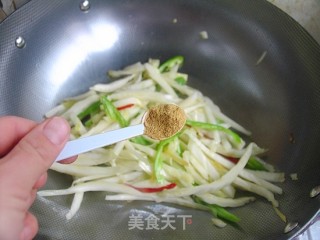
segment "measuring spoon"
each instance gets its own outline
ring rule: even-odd
[[[55,161],[59,161],[98,148],[114,144],[115,143],[145,134],[154,139],[160,140],[171,137],[182,129],[186,121],[186,116],[183,110],[175,104],[163,104],[154,107],[145,113],[142,119],[142,123],[137,125],[127,127],[91,136],[75,139],[77,140],[68,141],[58,156]],[[163,132],[159,134],[159,130]],[[173,111],[166,111],[169,109]]]

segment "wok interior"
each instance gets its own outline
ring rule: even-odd
[[[0,47],[0,115],[12,114],[40,121],[44,113],[63,99],[84,92],[93,84],[106,81],[106,70],[118,69],[138,61],[145,62],[149,57],[164,60],[175,55],[182,55],[186,58],[182,71],[190,75],[189,85],[199,89],[221,107],[222,111],[253,132],[252,139],[261,146],[269,149],[266,159],[280,170],[287,173],[286,182],[280,185],[284,190],[284,194],[276,197],[280,202],[280,208],[290,221],[298,221],[302,228],[319,210],[319,199],[310,199],[309,191],[320,183],[319,166],[319,151],[320,130],[319,126],[320,88],[320,47],[303,29],[287,16],[264,1],[189,1],[104,1],[92,0],[90,11],[80,12],[77,1],[47,1],[33,0],[6,20],[0,27],[1,42]],[[112,239],[197,239],[232,239],[237,238],[256,239],[285,239],[297,233],[283,234],[284,224],[274,212],[270,203],[259,198],[256,202],[231,211],[242,218],[238,227],[230,225],[220,230],[213,226],[208,213],[167,204],[156,204],[148,202],[105,202],[103,193],[86,194],[81,209],[71,221],[64,219],[72,200],[72,196],[48,198],[38,198],[32,209],[39,219],[40,226],[39,239],[100,239],[108,237]],[[138,213],[147,216],[151,213],[160,216],[166,213],[178,215],[192,215],[192,223],[184,230],[177,224],[177,229],[151,230],[128,230],[129,215]],[[46,189],[69,188],[71,178],[51,171]],[[103,26],[107,34],[97,36],[99,40],[96,47],[90,45],[90,40],[82,36],[92,36],[97,26]],[[13,43],[17,35],[22,35],[28,44],[22,49],[17,49]],[[299,181],[291,181],[289,173],[298,173]],[[201,39],[200,31],[208,31],[209,39]],[[265,51],[266,55],[262,62],[257,65],[257,61]],[[293,135],[295,143],[288,141]]]

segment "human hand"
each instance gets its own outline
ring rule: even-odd
[[[32,239],[36,234],[38,230],[37,218],[28,211],[35,199],[37,190],[45,184],[47,177],[47,171],[62,149],[69,137],[70,128],[68,124],[64,119],[56,117],[46,120],[39,124],[26,119],[15,117],[2,117],[0,120],[0,239],[5,240]],[[70,162],[76,158],[67,161]]]

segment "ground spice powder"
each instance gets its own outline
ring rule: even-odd
[[[145,134],[154,139],[160,140],[168,138],[172,136],[178,132],[184,125],[186,121],[186,116],[184,111],[179,106],[172,104],[161,104],[163,105],[158,105],[150,109],[146,115],[144,121],[145,129],[144,134]]]

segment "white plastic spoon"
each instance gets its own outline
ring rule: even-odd
[[[85,137],[70,141],[68,141],[63,149],[58,156],[55,161],[59,161],[86,152],[90,151],[94,149],[106,146],[128,139],[145,134],[152,138],[160,140],[172,136],[178,132],[182,129],[184,125],[186,120],[186,116],[184,112],[181,108],[176,105],[172,104],[163,104],[150,109],[149,111],[145,113],[141,124],[136,125],[123,128],[87,137]],[[153,133],[161,133],[160,129],[157,128],[163,126],[165,131],[167,126],[171,126],[171,128],[168,136],[168,130],[159,135]],[[170,107],[172,111],[171,116],[166,109]],[[159,114],[149,114],[154,112]],[[155,110],[160,110],[156,112]],[[177,120],[177,116],[179,117]],[[162,125],[159,123],[163,123]]]

